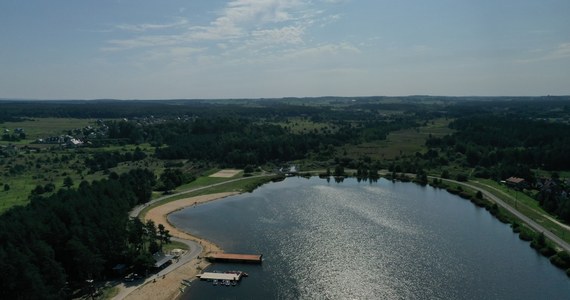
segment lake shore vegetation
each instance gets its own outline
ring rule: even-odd
[[[4,273],[0,281],[0,296],[8,298],[67,298],[75,295],[82,282],[113,277],[112,268],[119,263],[126,263],[142,270],[151,264],[150,256],[164,244],[151,233],[154,225],[128,218],[130,208],[163,196],[227,180],[208,176],[218,170],[229,168],[244,170],[239,176],[252,177],[243,182],[197,191],[191,195],[220,192],[251,191],[268,180],[278,180],[291,175],[316,175],[340,181],[347,175],[363,180],[377,180],[381,175],[393,180],[410,181],[446,189],[486,209],[500,220],[511,225],[520,238],[531,241],[531,246],[570,274],[570,259],[541,233],[534,231],[478,192],[465,186],[449,183],[446,179],[472,184],[498,197],[532,219],[541,218],[547,229],[568,242],[570,232],[566,226],[570,221],[570,97],[454,97],[412,96],[408,97],[343,97],[219,100],[107,101],[1,101],[0,127],[3,131],[0,143],[0,259]],[[255,175],[277,174],[275,178]]]

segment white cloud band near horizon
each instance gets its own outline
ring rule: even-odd
[[[39,5],[31,0],[17,2],[0,4],[0,36],[5,46],[0,49],[0,97],[37,98],[123,98],[127,99],[198,98],[229,98],[337,95],[341,96],[430,94],[437,95],[524,95],[570,94],[570,41],[568,37],[570,2],[559,0],[546,0],[539,4],[531,0],[480,1],[476,3],[466,0],[405,1],[371,0],[220,0],[191,2],[179,0],[158,3],[151,0],[105,0],[96,5],[68,0],[61,3],[41,3],[43,13],[33,13],[28,5]]]

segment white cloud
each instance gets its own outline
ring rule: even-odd
[[[205,51],[205,48],[183,47],[171,47],[167,48],[154,49],[150,50],[143,55],[142,59],[146,61],[161,61],[166,59],[174,63],[184,63],[197,58],[197,54]]]
[[[170,46],[180,44],[181,40],[180,36],[176,35],[147,35],[130,39],[114,40],[107,41],[110,46],[101,48],[101,50],[106,51],[113,51],[147,47],[164,46]]]
[[[325,26],[340,19],[340,14],[327,15],[324,10],[317,9],[315,0],[231,0],[215,13],[214,18],[207,24],[191,25],[188,20],[182,18],[175,22],[163,24],[148,23],[135,25],[119,25],[115,27],[131,34],[130,38],[108,40],[106,46],[100,49],[106,51],[133,50],[143,48],[149,48],[139,55],[135,54],[139,61],[157,61],[161,58],[167,64],[175,62],[189,62],[203,65],[207,62],[215,62],[215,64],[240,65],[252,63],[268,62],[272,60],[278,61],[297,56],[307,56],[325,54],[329,55],[344,52],[358,53],[358,49],[352,45],[333,43],[318,45],[310,45],[311,40],[306,37],[311,28],[318,26]],[[179,53],[184,49],[189,51],[188,55]],[[162,30],[173,33],[166,35]],[[201,49],[197,53],[194,49]]]
[[[348,53],[357,54],[362,52],[356,47],[350,44],[346,43],[341,43],[339,44],[326,44],[318,46],[299,49],[293,50],[288,52],[284,57],[289,58],[312,57],[320,57],[324,55],[329,55],[346,54]]]
[[[570,57],[570,41],[569,43],[565,43],[561,44],[547,55],[546,58],[551,59],[557,59],[566,58]]]
[[[253,38],[256,43],[269,44],[300,44],[304,42],[302,38],[305,30],[302,26],[287,26],[280,28],[272,29],[256,30],[251,33]]]
[[[157,30],[174,28],[178,28],[187,24],[189,22],[185,19],[181,19],[175,22],[163,24],[153,24],[149,23],[141,24],[124,24],[116,25],[115,28],[126,31],[139,32],[143,32],[151,30]]]
[[[174,35],[146,35],[123,39],[114,39],[107,42],[112,46],[103,48],[103,50],[111,50],[130,49],[138,47],[161,46],[188,43],[194,43],[211,40],[227,41],[240,38],[241,39],[253,38],[259,41],[264,40],[271,43],[276,41],[284,42],[288,39],[293,43],[298,43],[302,34],[302,28],[290,25],[294,22],[298,22],[310,16],[306,8],[310,1],[306,0],[234,0],[227,3],[219,12],[217,17],[207,25],[189,26],[187,19],[181,19],[176,22],[164,24],[124,24],[115,26],[115,28],[131,32],[145,32],[153,30],[177,28],[181,29],[187,27],[184,32]],[[290,23],[280,29],[271,28],[280,23]]]
[[[351,1],[349,0],[320,0],[323,2],[333,4],[343,3],[347,3]]]
[[[560,43],[557,47],[549,49],[536,49],[531,52],[533,57],[516,60],[516,62],[521,63],[529,63],[545,61],[565,59],[570,58],[570,41],[565,43]]]
[[[253,27],[258,28],[270,24],[280,23],[294,20],[295,10],[304,6],[302,1],[294,0],[235,0],[229,2],[221,12],[219,16],[207,26],[199,26],[193,27],[191,31],[187,36],[192,39],[197,40],[203,39],[208,40],[230,39],[247,36],[250,32],[249,28]]]

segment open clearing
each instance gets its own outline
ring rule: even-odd
[[[400,130],[392,132],[388,135],[386,140],[353,145],[344,146],[343,150],[347,152],[348,156],[357,159],[363,156],[368,156],[375,160],[394,159],[403,155],[412,155],[417,152],[422,152],[426,150],[425,143],[429,136],[441,137],[454,132],[447,127],[452,120],[440,119],[436,119],[420,127]]]
[[[226,178],[230,178],[235,176],[241,172],[241,170],[231,169],[223,169],[225,170],[221,170],[209,176],[211,177]]]

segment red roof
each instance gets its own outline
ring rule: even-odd
[[[513,177],[511,177],[507,179],[506,182],[517,184],[518,184],[525,181],[523,178]]]

